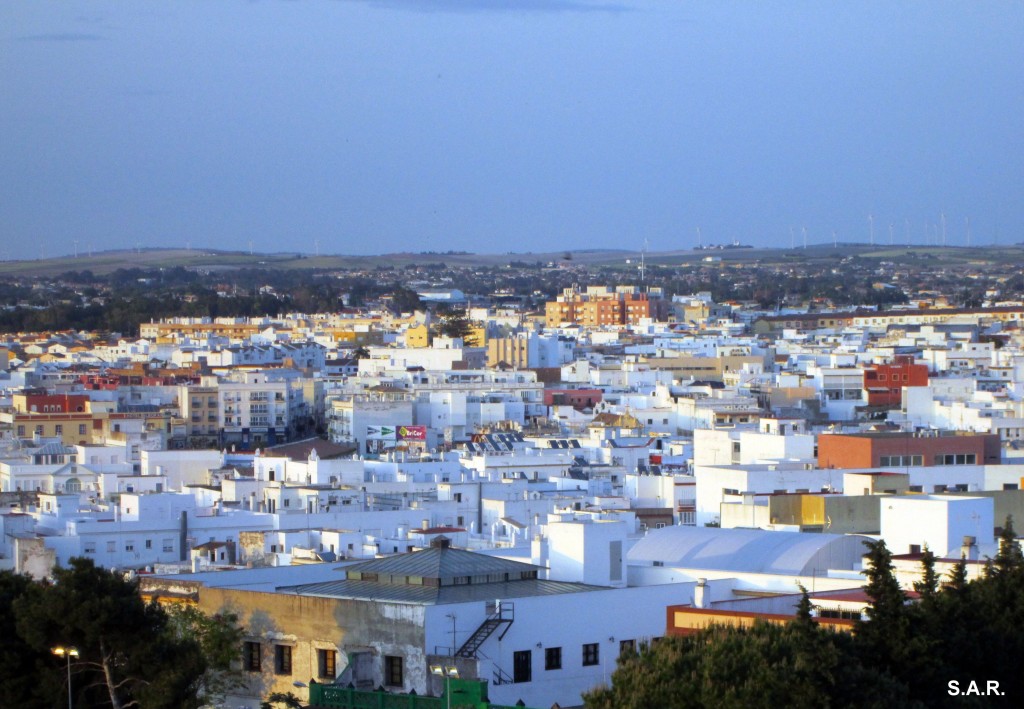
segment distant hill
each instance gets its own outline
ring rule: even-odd
[[[626,267],[627,259],[633,268],[642,256],[639,251],[604,249],[569,250],[540,253],[481,254],[458,252],[395,253],[370,256],[314,255],[295,252],[277,253],[255,253],[211,249],[152,248],[136,250],[115,250],[45,259],[0,262],[0,276],[53,277],[69,271],[91,271],[99,276],[120,269],[181,267],[212,272],[245,268],[341,270],[373,269],[382,266],[406,267],[412,265],[442,264],[459,267],[490,266],[514,263],[568,264],[609,267]],[[951,247],[914,246],[910,247],[857,244],[818,244],[796,249],[756,248],[713,250],[677,250],[645,253],[644,258],[649,265],[675,265],[698,262],[708,259],[739,263],[760,262],[764,264],[837,261],[849,256],[915,263],[929,262],[936,266],[962,264],[997,264],[1003,266],[1024,262],[1024,248],[1019,246]]]

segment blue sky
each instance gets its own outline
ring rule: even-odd
[[[514,0],[179,0],[169,2],[7,0],[0,13],[0,258],[37,258],[93,248],[180,246],[299,251],[352,254],[455,249],[482,252],[610,248],[681,249],[702,241],[786,245],[806,227],[809,242],[868,241],[872,214],[876,241],[919,244],[935,242],[944,214],[948,244],[963,244],[967,218],[975,243],[1023,241],[1024,219],[1024,4],[1017,2],[614,2]]]

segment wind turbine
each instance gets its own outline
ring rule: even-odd
[[[868,214],[869,228],[869,233],[870,245],[874,246],[874,221],[873,214]]]

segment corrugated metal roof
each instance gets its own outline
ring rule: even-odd
[[[508,599],[603,590],[605,588],[576,583],[531,579],[516,581],[437,587],[384,584],[375,582],[343,580],[280,588],[275,589],[280,592],[306,596],[425,605],[440,605],[500,599]]]
[[[376,559],[346,567],[346,572],[376,573],[394,576],[415,576],[436,579],[451,579],[457,577],[510,573],[518,575],[530,571],[535,571],[541,567],[453,548],[432,548],[423,550]]]

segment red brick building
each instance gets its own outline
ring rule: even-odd
[[[545,406],[566,405],[571,406],[575,409],[582,410],[587,408],[591,409],[603,400],[603,390],[599,389],[545,389],[543,393]]]
[[[868,407],[897,408],[902,404],[902,389],[908,386],[927,386],[929,381],[928,369],[927,365],[914,363],[913,357],[906,355],[897,355],[892,364],[884,364],[864,369],[864,386],[867,396]]]
[[[925,431],[917,433],[889,432],[870,432],[850,434],[821,434],[818,438],[818,467],[823,468],[850,469],[866,468],[977,464],[998,464],[1002,461],[999,435],[952,431]]]

